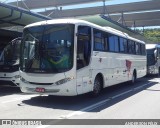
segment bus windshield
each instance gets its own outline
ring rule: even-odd
[[[3,64],[8,65],[18,65],[19,64],[20,48],[21,39],[19,38],[18,38],[14,40],[9,43],[4,49],[1,55],[1,65],[5,65]]]
[[[154,53],[155,49],[147,49],[147,66],[150,66],[155,65],[156,62]]]
[[[73,61],[74,31],[74,25],[70,24],[58,24],[54,25],[46,25],[36,26],[24,29],[22,42],[21,57],[21,63],[20,67],[22,71],[33,73],[57,73],[64,72],[70,70],[73,66]]]

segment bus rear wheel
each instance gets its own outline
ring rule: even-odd
[[[103,80],[101,76],[96,76],[95,81],[94,79],[93,91],[91,93],[92,98],[93,97],[97,97],[100,93],[102,90],[103,84]]]
[[[136,82],[137,76],[136,75],[136,71],[134,71],[132,77],[131,83],[134,84]]]

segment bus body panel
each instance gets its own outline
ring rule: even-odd
[[[36,88],[41,88],[45,89],[45,93],[44,91],[42,94],[55,95],[66,95],[68,96],[77,95],[76,84],[76,80],[73,72],[72,70],[67,73],[62,73],[54,75],[52,74],[41,74],[37,75],[32,73],[27,74],[20,71],[21,81],[20,80],[21,90],[22,92],[33,93],[42,93],[36,91]],[[59,85],[56,84],[56,82],[57,82],[64,79],[65,78],[71,78],[71,80],[66,82],[66,83]]]
[[[0,81],[10,81],[14,83],[15,85],[19,86],[19,82],[20,80],[19,75],[19,71],[16,71],[11,73],[6,72],[8,73],[4,72],[1,72],[0,75]]]
[[[93,76],[91,74],[93,73],[93,69],[92,71],[89,67],[90,66],[86,67],[82,69],[81,68],[78,72],[77,70],[77,93],[80,94],[86,93],[92,91],[93,83]]]
[[[146,57],[142,56],[132,56],[125,54],[120,54],[114,53],[94,52],[93,54],[94,56],[92,57],[91,68],[92,70],[93,68],[94,72],[93,74],[98,74],[98,72],[101,72],[103,74],[105,82],[105,87],[120,83],[131,80],[134,69],[137,71],[137,78],[140,78],[146,75],[146,67],[143,65],[146,65]],[[127,69],[126,62],[127,61],[131,61],[131,65],[130,69]]]

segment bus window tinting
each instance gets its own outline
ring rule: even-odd
[[[136,53],[137,55],[141,55],[141,44],[136,42],[135,45]]]
[[[142,55],[146,55],[146,53],[145,44],[141,44],[141,47]]]
[[[105,51],[108,51],[108,36],[107,32],[104,36],[105,46]]]
[[[24,30],[22,43],[21,48],[21,55],[22,53],[21,59],[21,63],[20,67],[22,71],[34,73],[57,73],[69,71],[73,66],[73,62],[74,40],[74,25],[70,24],[58,24],[54,25],[48,25],[34,26],[29,28],[25,28]]]
[[[124,51],[123,38],[119,38],[120,48],[120,52],[123,53]]]
[[[77,49],[77,69],[83,68],[84,67],[88,65],[90,60],[91,52],[91,28],[87,26],[79,26],[78,29],[78,34]]]
[[[128,46],[127,39],[121,37],[119,38],[120,46],[120,52],[123,53],[128,53]]]
[[[135,54],[135,45],[134,41],[130,40],[128,40],[128,53],[133,54]]]
[[[119,40],[118,36],[114,36],[115,49],[115,52],[119,52]]]
[[[104,51],[105,49],[105,43],[104,36],[103,32],[102,32],[98,30],[94,29],[94,50],[99,51]]]
[[[127,39],[123,39],[124,43],[124,52],[127,53],[128,53],[128,44]]]
[[[95,29],[94,30],[94,50],[99,51],[114,52],[118,53],[118,52],[127,54],[144,55],[146,54],[145,49],[145,44],[142,44],[126,38],[117,36],[110,33],[105,32]]]
[[[109,41],[109,51],[114,52],[115,50],[115,46],[114,35],[109,35],[108,39]]]

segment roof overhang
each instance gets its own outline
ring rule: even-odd
[[[107,13],[113,20],[118,21],[119,21],[119,23],[123,22],[122,20],[118,20],[122,17],[123,14],[123,20],[124,20],[126,24],[122,24],[130,27],[134,26],[134,27],[153,26],[160,26],[160,21],[159,23],[156,21],[160,20],[160,0],[151,0],[149,1],[145,1],[129,3],[124,4],[110,5],[106,5],[104,10],[104,6],[93,7],[83,8],[74,9],[62,10],[50,10],[40,13],[46,15],[51,14],[50,17],[55,18],[74,17],[84,16],[88,16],[98,14],[103,14]],[[106,12],[105,10],[106,8]],[[151,21],[152,19],[152,23]]]
[[[25,26],[25,25],[39,21],[46,20],[51,19],[47,17],[40,14],[35,13],[24,9],[15,7],[7,4],[1,3],[0,4],[0,28],[12,26]]]
[[[23,0],[25,1],[20,1],[10,2],[10,4],[17,6],[18,4],[18,7],[26,8],[26,6],[30,9],[36,9],[41,8],[54,7],[65,6],[69,5],[82,4],[89,3],[98,2],[102,2],[102,0]],[[104,1],[108,1],[110,0],[106,0]]]
[[[138,34],[140,33],[137,33],[134,31],[118,23],[103,15],[96,15],[92,16],[89,16],[78,18],[79,19],[91,22],[92,23],[105,27],[106,26],[108,26],[121,31],[125,33],[126,33],[132,37],[136,38],[140,40],[142,40],[147,43],[151,43],[150,41],[145,38],[143,37],[145,36]]]

